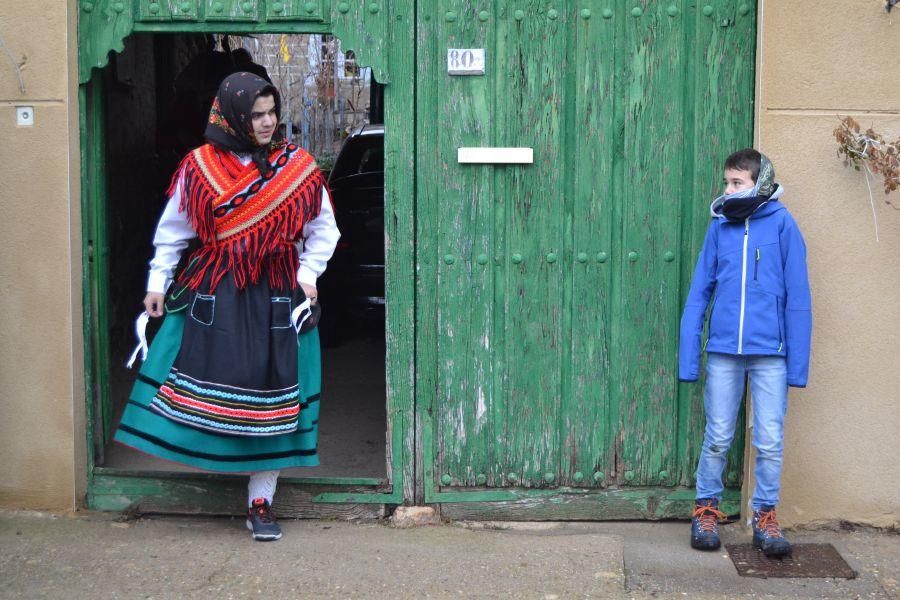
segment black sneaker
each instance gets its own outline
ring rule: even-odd
[[[692,515],[691,542],[691,547],[700,550],[717,550],[721,544],[718,526],[718,520],[723,519],[727,516],[718,510],[718,501],[714,498],[703,498],[696,501]]]
[[[792,551],[791,545],[785,537],[783,532],[778,523],[774,506],[764,506],[753,512],[752,522],[753,532],[753,545],[761,550],[768,557],[780,557],[790,555]]]
[[[257,498],[252,501],[252,505],[248,510],[248,515],[246,523],[247,528],[251,530],[253,539],[259,541],[274,541],[280,539],[282,535],[281,529],[277,523],[273,512],[268,501],[263,498]]]

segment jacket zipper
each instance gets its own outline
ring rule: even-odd
[[[739,320],[739,332],[737,354],[740,355],[743,353],[743,341],[744,321],[746,302],[747,265],[748,259],[747,255],[749,231],[749,216],[745,221],[745,229],[743,243],[742,264],[741,287],[741,294]]]
[[[761,257],[761,252],[759,247],[757,247],[756,250],[754,269],[754,281],[757,282],[758,280],[758,270],[759,264]]]

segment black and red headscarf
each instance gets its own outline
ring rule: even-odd
[[[226,77],[220,85],[211,109],[207,126],[204,134],[207,141],[218,148],[240,154],[250,154],[260,173],[265,176],[271,169],[268,157],[272,151],[285,143],[277,138],[277,131],[271,142],[261,145],[255,140],[251,115],[253,106],[258,97],[273,96],[276,114],[280,122],[281,112],[281,99],[278,90],[270,83],[255,74],[247,72],[237,72]]]

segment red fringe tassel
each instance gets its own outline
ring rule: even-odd
[[[296,274],[299,267],[299,257],[295,244],[302,238],[302,228],[320,212],[323,186],[327,189],[323,174],[317,170],[260,222],[226,239],[217,240],[212,206],[218,195],[202,174],[193,152],[183,160],[170,185],[168,195],[174,191],[178,177],[182,176],[182,195],[180,209],[185,212],[203,245],[191,258],[194,263],[190,271],[183,272],[179,281],[193,290],[198,290],[208,276],[208,293],[212,293],[226,275],[232,273],[236,287],[241,290],[248,285],[258,283],[263,275],[267,275],[270,286],[277,289],[294,289],[297,285]]]

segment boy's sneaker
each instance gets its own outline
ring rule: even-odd
[[[753,532],[753,545],[762,550],[766,556],[775,557],[790,555],[792,551],[791,545],[785,537],[778,523],[774,506],[764,506],[753,512],[752,522]]]
[[[272,541],[280,539],[283,536],[281,530],[275,519],[275,516],[268,501],[263,498],[257,498],[252,501],[252,505],[248,510],[248,515],[246,523],[247,528],[251,530],[253,539],[259,541]]]
[[[696,501],[692,515],[691,542],[691,547],[700,550],[715,550],[719,548],[721,543],[717,522],[727,516],[718,510],[718,500],[714,498],[704,498]]]

